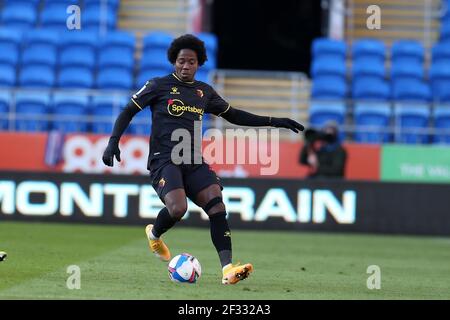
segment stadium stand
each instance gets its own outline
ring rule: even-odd
[[[186,1],[168,1],[163,4],[153,1],[136,3],[132,5],[118,0],[82,0],[3,0],[0,9],[0,130],[9,129],[31,131],[51,130],[55,129],[70,132],[91,130],[92,132],[103,133],[112,127],[111,111],[107,113],[107,108],[112,106],[102,96],[109,94],[129,97],[132,92],[141,86],[150,78],[172,72],[173,68],[167,60],[167,49],[174,37],[186,31],[175,31],[179,26],[180,8],[186,8]],[[119,19],[125,21],[134,14],[147,17],[156,13],[165,16],[165,20],[176,22],[177,28],[168,27],[164,24],[152,25],[143,32],[134,26],[123,25],[117,30]],[[198,80],[210,81],[209,72],[216,68],[217,42],[215,35],[205,32],[197,35],[204,40],[210,58],[198,74]],[[71,13],[67,11],[69,5],[77,5],[82,9],[81,22],[82,30],[67,30],[67,18]],[[97,117],[102,121],[88,126],[85,117],[79,125],[64,120],[72,116]],[[143,114],[146,123],[140,121],[129,131],[139,134],[149,129],[144,128],[149,122]],[[70,90],[73,100],[62,99],[60,90]],[[36,88],[40,91],[44,90],[44,97],[40,100],[36,98]],[[100,108],[86,108],[87,103],[90,99]],[[107,122],[103,122],[105,115],[110,118]],[[9,117],[9,112],[17,113],[13,117]],[[185,20],[182,24],[184,30],[186,26]],[[127,103],[122,98],[119,103]]]
[[[81,93],[81,98],[92,97],[92,102],[107,89],[127,94],[140,87],[150,78],[171,72],[173,67],[168,63],[166,51],[175,35],[179,34],[179,20],[186,18],[174,1],[167,1],[163,7],[155,1],[134,3],[134,7],[128,3],[115,0],[103,5],[101,0],[72,1],[66,0],[4,0],[0,12],[0,85],[4,90],[35,88],[44,90],[75,89]],[[310,122],[316,126],[331,118],[350,128],[354,127],[356,132],[345,136],[359,142],[377,143],[398,141],[408,143],[447,142],[446,134],[422,133],[411,136],[411,130],[444,128],[447,124],[446,103],[450,102],[450,35],[449,28],[450,16],[448,12],[442,17],[440,25],[431,24],[438,36],[434,45],[412,36],[398,37],[399,33],[385,31],[385,38],[367,38],[364,33],[354,32],[350,41],[341,41],[318,37],[312,44]],[[37,102],[33,108],[47,113],[47,124],[31,121],[8,123],[7,116],[2,117],[2,130],[12,127],[35,131],[68,127],[48,121],[55,115],[54,100],[49,92],[50,98],[40,103],[48,106],[39,110]],[[207,46],[208,60],[196,75],[198,79],[212,84],[211,71],[217,68],[217,38],[211,33],[197,33]],[[68,32],[66,27],[67,5],[78,4],[83,10],[82,31]],[[82,125],[80,131],[103,132],[108,127],[94,124],[90,127]],[[95,116],[108,115],[105,110],[98,110],[99,114],[93,114],[90,108],[82,108],[82,114]],[[5,108],[5,101],[16,101],[6,99],[8,91],[4,91],[2,115],[6,114],[10,108]],[[172,23],[166,25],[157,19],[148,19],[157,15]],[[15,112],[22,113],[24,109],[14,106]],[[129,131],[142,132],[137,125]],[[394,10],[388,9],[386,15],[394,14]],[[422,108],[426,111],[420,112],[411,111]],[[371,130],[363,130],[365,126],[371,126]],[[161,28],[154,28],[157,22]]]
[[[440,41],[427,48],[415,37],[399,39],[394,37],[381,39],[360,37],[348,42],[321,38],[315,39],[312,48],[312,65],[311,69],[312,87],[312,98],[316,100],[331,99],[345,101],[345,112],[349,115],[341,124],[354,130],[353,138],[356,142],[373,143],[397,142],[402,143],[447,143],[446,134],[432,134],[448,125],[446,111],[448,106],[439,107],[438,104],[450,103],[450,49],[447,31],[450,14],[447,13],[442,19]],[[310,106],[310,124],[317,123],[317,108],[312,101]],[[322,121],[337,119],[332,113],[319,113],[324,117]],[[336,101],[328,102],[330,110]],[[426,62],[427,55],[432,58]]]

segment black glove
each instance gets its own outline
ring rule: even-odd
[[[271,117],[270,121],[270,125],[274,127],[281,128],[285,128],[290,129],[296,133],[297,133],[304,130],[304,126],[297,122],[291,119],[287,118],[281,118]]]
[[[121,162],[120,155],[120,150],[118,146],[118,140],[116,139],[112,139],[112,137],[109,141],[108,145],[103,154],[103,155],[102,159],[105,165],[112,167],[114,163],[113,162],[114,156],[116,157],[117,161]]]

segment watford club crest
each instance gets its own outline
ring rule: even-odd
[[[164,187],[166,182],[164,178],[162,178],[160,179],[158,185],[159,183],[159,187],[163,188]]]
[[[199,97],[202,98],[204,95],[203,91],[199,89],[197,89],[196,92]]]

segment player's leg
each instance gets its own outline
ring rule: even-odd
[[[187,196],[205,211],[209,217],[211,237],[213,243],[218,253],[224,274],[223,283],[229,284],[233,284],[247,277],[253,270],[252,264],[248,264],[241,266],[232,266],[232,251],[231,232],[226,217],[226,208],[222,201],[222,197],[220,181],[213,170],[205,163],[194,167],[186,176],[185,181]]]
[[[154,224],[150,224],[146,226],[145,231],[149,241],[149,247],[158,257],[164,261],[170,260],[171,256],[168,248],[160,237],[171,228],[183,217],[187,209],[187,205],[186,196],[183,185],[182,173],[180,168],[173,164],[169,164],[156,171],[157,173],[153,178],[153,186],[158,195],[165,205],[165,207],[159,212]]]
[[[232,263],[232,251],[231,232],[226,217],[226,213],[225,206],[222,200],[221,190],[219,184],[212,184],[199,192],[196,197],[195,203],[203,209],[207,214],[210,221],[210,232],[212,241],[219,255],[220,262],[223,268],[224,267]]]
[[[232,265],[232,253],[231,232],[226,217],[226,211],[224,203],[222,201],[221,187],[217,184],[213,184],[198,192],[196,199],[196,203],[208,214],[210,222],[211,239],[218,253],[222,268],[223,273],[222,284],[234,284],[247,278],[253,270],[253,266],[249,263],[241,265]]]

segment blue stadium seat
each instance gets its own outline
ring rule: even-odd
[[[43,65],[53,67],[55,67],[57,62],[57,48],[47,45],[34,44],[36,45],[27,46],[22,52],[21,64],[26,66],[35,65]]]
[[[117,20],[117,16],[116,9],[112,8],[111,6],[107,6],[103,7],[99,5],[89,5],[83,10],[83,14],[81,16],[81,23],[83,27],[87,30],[95,31],[101,28],[105,27],[109,30],[116,28]],[[106,10],[103,14],[102,10]]]
[[[428,133],[420,131],[429,128],[430,111],[428,105],[424,104],[411,104],[397,103],[395,107],[395,122],[401,133],[395,135],[396,142],[409,144],[428,143],[429,139]]]
[[[40,29],[34,29],[27,31],[24,35],[24,42],[25,46],[38,45],[58,46],[61,36],[59,32],[54,30]]]
[[[24,34],[24,47],[22,53],[21,63],[24,65],[29,65],[33,64],[42,65],[47,65],[55,68],[57,61],[57,55],[59,39],[59,33],[51,30],[39,29],[33,29]]]
[[[214,57],[217,53],[218,45],[218,40],[216,35],[212,33],[205,32],[201,32],[196,34],[197,37],[205,43],[205,47],[207,51],[208,55],[208,57],[214,55]]]
[[[367,100],[384,101],[390,99],[390,90],[388,84],[383,80],[378,77],[374,77],[366,76],[367,77],[362,77],[357,81],[353,83],[352,90],[352,98],[362,100]]]
[[[64,5],[68,6],[73,5],[79,5],[79,0],[43,0],[44,4],[44,6],[49,6],[57,4],[58,5]],[[86,0],[83,1],[86,2]]]
[[[133,33],[132,33],[125,31],[111,31],[101,38],[101,48],[104,49],[110,47],[121,47],[129,49],[129,50],[134,52],[134,49],[136,45],[136,39]]]
[[[46,131],[49,127],[49,120],[45,117],[49,115],[50,98],[49,94],[37,93],[18,93],[16,96],[16,111],[17,115],[16,126],[16,130],[33,132],[40,131]]]
[[[205,32],[201,32],[196,34],[197,37],[203,41],[204,41],[207,53],[208,61],[207,59],[206,63],[201,67],[208,70],[209,71],[215,69],[216,69],[217,65],[217,59],[216,59],[218,47],[218,40],[216,35],[212,33]]]
[[[68,94],[69,93],[62,93],[58,94],[55,94],[53,98],[53,106],[55,119],[53,122],[53,129],[66,133],[75,132],[86,132],[88,127],[86,121],[86,117],[89,104],[89,100],[88,96]]]
[[[336,121],[339,125],[343,125],[345,121],[346,109],[345,103],[341,101],[326,101],[312,100],[309,109],[309,121],[311,126],[316,127],[322,127],[329,121]]]
[[[12,28],[23,29],[27,29],[31,28],[35,26],[37,21],[37,12],[36,7],[32,4],[21,2],[16,3],[8,3],[1,11],[1,20],[2,24],[8,27]]]
[[[437,131],[435,135],[433,135],[433,142],[441,144],[450,144],[450,106],[449,105],[445,106],[439,106],[435,107],[434,112],[434,127]],[[440,129],[443,132],[439,132]]]
[[[160,31],[153,31],[146,35],[143,39],[143,50],[145,51],[148,49],[161,49],[165,52],[167,50],[174,39],[173,36],[166,32]]]
[[[104,2],[105,4],[105,0],[84,0],[83,2],[86,7],[97,6],[101,6]],[[106,2],[107,6],[115,10],[117,10],[119,6],[120,0],[107,0]]]
[[[352,82],[354,83],[367,76],[379,78],[380,80],[384,80],[386,75],[385,68],[385,64],[376,59],[367,58],[361,57],[353,62],[352,67]]]
[[[446,63],[450,63],[450,43],[437,43],[433,46],[432,51],[432,62],[433,64]]]
[[[68,47],[67,49],[63,49],[60,55],[59,63],[61,67],[83,67],[91,69],[95,69],[96,61],[95,50],[88,48],[73,47],[73,48]]]
[[[438,41],[447,43],[450,42],[450,20],[443,20],[440,27],[440,37]]]
[[[433,63],[430,69],[429,76],[434,100],[444,102],[450,102],[450,64],[448,63],[438,62],[440,63]]]
[[[11,44],[0,43],[0,64],[7,65],[12,66],[10,67],[15,67],[18,62],[19,58],[19,52],[15,45]]]
[[[399,60],[396,64],[392,64],[391,71],[391,80],[395,82],[395,81],[400,80],[411,78],[418,80],[424,79],[424,70],[422,64],[414,64],[407,61]]]
[[[4,91],[0,92],[0,130],[4,131],[9,129],[8,128],[8,113],[9,111],[12,98],[11,94],[12,93]]]
[[[385,60],[386,52],[385,46],[383,42],[379,40],[371,39],[362,39],[354,42],[352,48],[352,58],[353,62],[354,62],[360,59],[364,59],[366,61],[372,60],[373,61],[377,61],[384,64]]]
[[[122,68],[133,72],[134,66],[134,55],[130,53],[128,49],[122,48],[108,48],[104,50],[103,49],[99,52],[98,63],[98,69],[113,67],[118,68]]]
[[[46,5],[41,12],[40,18],[42,27],[49,29],[49,28],[57,30],[61,30],[67,31],[67,19],[69,16],[67,13],[67,5],[60,3]]]
[[[204,82],[208,84],[212,85],[212,82],[209,77],[209,70],[199,69],[196,74],[195,76],[195,80]]]
[[[346,68],[345,61],[339,59],[335,59],[326,57],[322,58],[314,59],[314,60],[311,66],[311,75],[314,79],[319,76],[326,76],[328,75],[341,77],[344,80],[346,80]]]
[[[92,125],[92,132],[100,134],[111,134],[114,122],[121,110],[127,103],[129,99],[127,96],[113,96],[109,95],[107,96],[97,96],[93,97],[92,106],[93,106],[92,113],[93,116],[96,117]]]
[[[374,103],[360,102],[356,102],[353,113],[354,117],[354,123],[356,127],[354,138],[356,142],[365,143],[386,143],[391,141],[392,136],[388,131],[392,114],[392,112],[389,103],[379,102]]]
[[[431,93],[428,84],[420,80],[413,78],[403,79],[393,82],[392,87],[392,98],[397,101],[416,101],[427,102],[431,100]]]
[[[157,49],[146,49],[143,53],[140,64],[140,71],[142,72],[147,70],[156,69],[163,69],[172,70],[173,67],[168,60],[166,51]]]
[[[61,67],[83,67],[91,69],[95,68],[96,62],[96,52],[98,37],[96,33],[88,32],[69,32],[64,34],[61,43],[60,59],[59,63]]]
[[[320,99],[338,99],[345,98],[347,91],[347,86],[346,81],[339,77],[331,76],[321,76],[317,77],[313,80],[312,89],[312,97]]]
[[[215,56],[210,56],[209,54],[207,61],[206,60],[203,66],[201,66],[201,69],[205,69],[209,71],[217,68],[217,62]]]
[[[14,67],[18,63],[19,59],[19,51],[22,39],[22,33],[16,29],[4,28],[0,28],[0,64],[8,64]]]
[[[55,86],[55,79],[54,68],[46,65],[24,65],[21,69],[19,75],[19,85],[25,87],[30,87],[49,88]]]
[[[423,68],[424,56],[424,47],[420,42],[412,40],[400,40],[393,43],[391,51],[391,60],[393,65],[400,63],[410,64],[412,67],[415,66]]]
[[[150,135],[151,130],[152,118],[151,112],[149,107],[148,107],[146,108],[145,108],[134,116],[129,127],[128,133],[138,135],[143,135],[147,136]]]
[[[105,36],[101,38],[100,46],[99,59],[98,63],[100,68],[111,67],[120,67],[128,69],[133,72],[134,64],[134,51],[136,43],[134,35],[128,32],[121,32],[117,31],[115,32],[108,32]]]
[[[15,85],[16,83],[16,71],[15,67],[9,64],[6,64],[0,63],[0,87],[10,87]]]
[[[327,38],[315,38],[312,44],[312,56],[313,60],[321,58],[339,59],[340,60],[345,61],[346,57],[346,49],[347,51],[346,43],[343,41],[335,40]]]
[[[59,87],[64,88],[83,88],[88,89],[93,88],[94,84],[94,77],[92,71],[86,68],[81,68],[70,67],[66,68],[63,68],[60,70],[57,83]]]
[[[118,89],[129,90],[133,88],[133,74],[129,71],[125,69],[121,68],[103,68],[105,69],[100,69],[97,75],[97,88],[102,89]]]
[[[158,69],[154,68],[156,69],[149,69],[144,71],[142,70],[140,71],[136,80],[135,87],[136,89],[141,87],[149,80],[156,77],[162,77],[173,72],[173,69],[168,69],[164,68]]]
[[[11,4],[17,4],[32,5],[36,10],[41,0],[3,0],[3,4],[6,6],[10,5]]]

